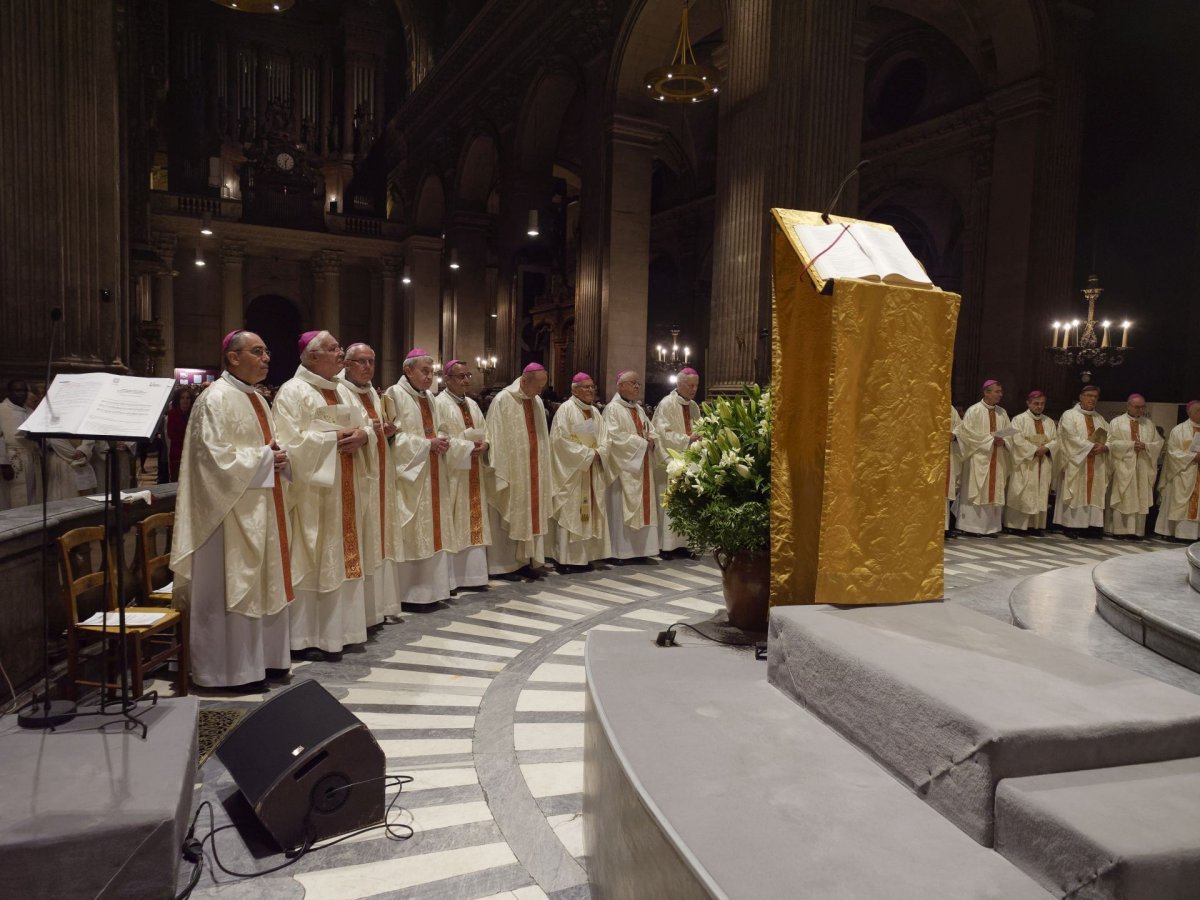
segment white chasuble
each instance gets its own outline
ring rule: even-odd
[[[411,604],[428,605],[448,598],[452,589],[446,540],[448,536],[450,519],[449,494],[445,458],[430,452],[430,439],[445,435],[438,409],[430,391],[416,391],[403,374],[397,383],[386,390],[384,402],[397,430],[392,440],[393,480],[396,494],[404,558],[401,581],[404,590],[403,601]]]
[[[584,565],[612,556],[606,502],[607,474],[605,468],[610,456],[606,422],[598,410],[573,396],[559,407],[550,430],[551,465],[553,492],[551,514],[554,537],[551,555],[560,565]]]
[[[486,420],[477,403],[468,396],[458,397],[448,390],[443,390],[433,400],[451,447],[444,458],[447,475],[449,508],[447,546],[452,555],[451,572],[454,587],[483,587],[488,582],[487,547],[492,543],[487,501],[488,487],[491,477],[488,461],[491,452],[474,455],[474,441],[486,439]]]
[[[1013,418],[1012,425],[1018,432],[1008,440],[1012,462],[1012,469],[1006,493],[1005,526],[1018,530],[1045,529],[1046,515],[1049,504],[1049,495],[1054,479],[1058,449],[1056,423],[1047,415],[1036,416],[1028,410]],[[1047,447],[1047,453],[1038,457],[1037,450],[1041,446]]]
[[[951,506],[959,494],[962,466],[962,453],[957,434],[962,422],[961,418],[956,408],[950,406],[950,432],[953,438],[949,443],[949,449],[946,476],[945,502],[945,514],[944,529],[948,532],[950,528]]]
[[[1059,486],[1054,519],[1056,523],[1071,528],[1103,527],[1109,479],[1109,459],[1107,453],[1090,454],[1099,432],[1109,433],[1109,425],[1097,411],[1086,412],[1077,404],[1061,416],[1058,429],[1060,454],[1057,466],[1062,474]]]
[[[615,558],[624,559],[656,555],[660,550],[658,517],[653,507],[656,497],[653,453],[648,442],[656,436],[653,427],[640,404],[627,402],[618,396],[605,408],[604,417],[610,442],[609,471],[612,483],[608,490],[610,534]]]
[[[682,452],[689,447],[694,423],[699,419],[701,412],[698,404],[693,401],[685,400],[674,389],[656,407],[652,422],[657,441],[655,454],[657,465],[655,472],[656,495],[655,500],[656,514],[659,519],[662,551],[669,551],[687,547],[687,542],[671,528],[669,515],[663,507],[662,498],[667,486],[666,465],[670,457],[667,451],[672,450]]]
[[[1154,492],[1159,460],[1164,443],[1152,421],[1146,416],[1134,418],[1125,413],[1111,420],[1108,443],[1110,462],[1110,476],[1109,499],[1105,515],[1105,531],[1117,535],[1144,535],[1146,516],[1154,503]],[[1144,449],[1138,451],[1135,447],[1135,440],[1144,443]]]
[[[360,403],[342,382],[322,378],[301,365],[293,378],[280,387],[273,404],[279,444],[289,455],[294,484],[288,494],[292,543],[292,574],[297,596],[291,608],[292,649],[315,647],[327,652],[339,652],[347,644],[362,643],[367,639],[361,537],[364,529],[355,471],[361,466],[370,466],[373,459],[369,443],[350,454],[337,451],[337,430],[369,427]]]
[[[254,388],[226,373],[202,392],[193,406],[184,441],[177,494],[170,566],[173,572],[175,606],[189,610],[192,679],[205,687],[234,686],[264,679],[267,668],[287,669],[290,664],[289,617],[287,607],[293,597],[288,523],[283,479],[276,476],[270,443],[275,437],[271,410]]]
[[[1155,529],[1158,534],[1179,539],[1200,540],[1200,477],[1196,454],[1190,450],[1200,433],[1200,427],[1187,420],[1174,427],[1168,436],[1165,445],[1166,453],[1159,483],[1160,507]]]
[[[958,442],[962,456],[961,482],[956,511],[958,528],[966,532],[988,534],[1000,531],[1011,458],[1008,441],[998,447],[995,443],[996,432],[1009,428],[1010,422],[1007,412],[998,406],[990,406],[981,400],[968,409],[957,431]]]
[[[403,558],[400,533],[390,445],[382,429],[383,419],[381,399],[373,386],[358,387],[343,376],[337,377],[360,405],[368,423],[369,440],[364,450],[366,464],[355,468],[357,500],[362,506],[363,529],[360,540],[364,578],[365,603],[368,627],[381,623],[386,615],[399,615],[401,598],[395,562]]]
[[[494,483],[488,499],[492,525],[492,551],[489,555],[489,571],[493,574],[509,573],[528,565],[541,566],[545,561],[545,537],[548,531],[552,485],[548,429],[544,407],[539,397],[527,398],[521,393],[519,378],[494,397],[487,419],[487,439],[489,443]]]

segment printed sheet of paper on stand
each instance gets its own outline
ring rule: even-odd
[[[174,380],[170,378],[144,378],[103,373],[62,374],[55,377],[46,396],[22,426],[28,434],[49,436],[62,435],[81,438],[109,440],[139,440],[153,437],[174,387]]]

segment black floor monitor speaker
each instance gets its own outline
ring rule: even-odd
[[[305,680],[277,693],[248,715],[229,734],[215,752],[266,829],[283,850],[384,822],[385,754],[364,724],[315,681]]]

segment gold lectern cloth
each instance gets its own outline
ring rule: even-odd
[[[822,603],[861,605],[924,601],[943,595],[943,537],[950,403],[949,387],[959,296],[946,292],[844,279],[836,282],[832,296],[818,294],[806,274],[789,226],[803,214],[777,209],[774,233],[773,328],[772,564],[771,604]]]

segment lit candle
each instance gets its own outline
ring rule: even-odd
[[[1128,331],[1132,323],[1127,320],[1123,322],[1123,331],[1121,347],[1123,348],[1127,348]]]
[[[684,359],[685,365],[688,363],[690,354],[690,349],[685,346],[684,351]]]
[[[1080,345],[1079,327],[1080,323],[1079,320],[1073,320],[1072,325],[1074,329],[1074,334],[1073,339],[1076,346]]]
[[[1059,339],[1059,331],[1061,327],[1061,323],[1056,320],[1053,324],[1054,333],[1052,343],[1052,347],[1057,347]]]
[[[1112,322],[1106,320],[1102,323],[1103,333],[1101,345],[1101,348],[1105,348],[1109,347],[1109,329]]]
[[[1070,340],[1070,333],[1071,327],[1070,322],[1065,322],[1063,328],[1063,336],[1062,347],[1065,351],[1069,346]]]

